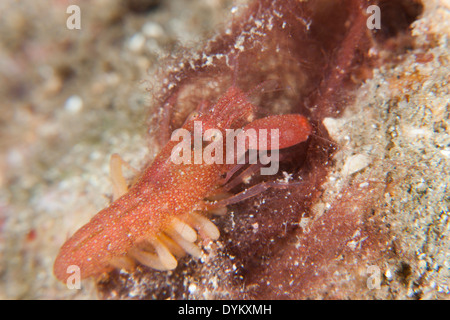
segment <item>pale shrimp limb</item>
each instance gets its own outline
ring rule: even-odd
[[[159,143],[162,146],[166,144],[169,141],[170,137],[170,115],[172,110],[174,106],[174,102],[178,97],[178,92],[177,92],[165,101],[163,103],[162,110],[162,114],[160,126]]]
[[[254,128],[256,132],[261,132],[261,128],[267,130],[268,137],[258,137],[259,140],[263,139],[266,140],[265,150],[282,149],[296,145],[301,142],[306,141],[312,130],[312,128],[305,116],[297,114],[286,114],[284,115],[273,115],[252,121],[243,128],[244,132]],[[279,133],[278,146],[275,147],[271,146],[272,141],[271,137],[272,129],[277,129]],[[257,150],[263,150],[260,144]]]

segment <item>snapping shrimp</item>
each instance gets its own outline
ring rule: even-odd
[[[115,268],[132,268],[136,262],[160,271],[176,269],[177,259],[187,253],[195,257],[200,257],[202,252],[196,242],[198,236],[215,240],[219,238],[219,229],[206,217],[205,212],[226,211],[226,206],[258,194],[272,186],[270,183],[263,183],[250,188],[246,191],[222,200],[208,200],[226,190],[226,185],[232,172],[236,172],[237,163],[174,163],[171,156],[179,141],[170,140],[162,149],[151,164],[138,175],[134,183],[128,188],[122,175],[117,156],[113,157],[111,162],[115,172],[115,200],[107,207],[99,212],[64,243],[54,263],[54,274],[61,282],[66,282],[70,274],[68,268],[74,265],[79,268],[81,279],[97,275]],[[252,121],[256,108],[247,98],[247,94],[232,85],[215,105],[205,111],[205,107],[193,117],[188,118],[182,128],[192,133],[195,121],[200,121],[205,129],[214,128],[226,135],[226,129],[241,129],[245,132],[251,129],[280,129],[278,149],[290,147],[306,140],[311,132],[311,126],[305,117],[297,114],[277,115],[262,118]],[[220,140],[215,142],[225,145],[225,141]],[[268,143],[266,149],[275,149]]]

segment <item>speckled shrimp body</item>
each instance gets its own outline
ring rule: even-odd
[[[59,280],[66,282],[70,274],[67,267],[74,265],[80,267],[80,275],[82,279],[97,275],[115,268],[133,268],[135,261],[158,270],[171,270],[177,267],[177,258],[187,253],[198,258],[201,254],[201,249],[196,245],[197,233],[204,238],[217,239],[220,233],[216,226],[203,214],[206,210],[213,211],[267,189],[267,185],[256,188],[245,197],[237,195],[230,201],[219,201],[213,205],[205,199],[210,199],[223,191],[224,178],[237,164],[203,163],[187,163],[175,164],[170,157],[179,141],[169,141],[151,164],[138,177],[130,188],[121,192],[119,197],[109,206],[102,210],[65,242],[56,259],[54,266],[54,273]],[[186,121],[183,128],[192,133],[195,121],[200,121],[205,129],[214,128],[223,132],[227,129],[262,129],[281,128],[279,149],[291,146],[306,140],[310,134],[311,128],[305,117],[298,115],[283,115],[264,118],[251,122],[256,108],[247,99],[245,94],[236,87],[231,87],[212,108]]]

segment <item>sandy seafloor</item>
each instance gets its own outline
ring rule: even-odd
[[[120,0],[105,0],[79,1],[82,17],[81,30],[69,30],[66,26],[68,1],[59,0],[15,1],[2,0],[0,4],[0,246],[0,299],[92,299],[97,297],[93,282],[84,281],[81,290],[69,290],[52,276],[53,261],[63,241],[108,203],[112,185],[109,176],[109,157],[117,152],[132,165],[139,167],[158,152],[154,146],[155,131],[147,135],[146,121],[150,96],[146,90],[162,56],[194,46],[210,36],[231,16],[232,1],[219,0],[192,0],[130,1],[134,3],[160,3],[146,14],[138,14]],[[330,195],[339,191],[339,182],[347,176],[350,167],[360,166],[359,179],[376,179],[377,173],[396,166],[397,182],[385,196],[385,220],[402,244],[402,257],[385,261],[381,271],[384,281],[376,293],[369,292],[366,298],[395,299],[448,299],[450,295],[450,239],[449,188],[450,178],[449,67],[450,1],[426,0],[424,15],[412,25],[417,47],[409,51],[399,64],[391,68],[380,67],[358,91],[356,100],[339,120],[327,119],[327,127],[331,135],[343,148],[336,156],[337,167],[331,172],[328,186]],[[400,268],[407,269],[408,282],[398,274]]]

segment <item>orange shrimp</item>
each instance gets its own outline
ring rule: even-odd
[[[137,262],[158,270],[171,270],[177,267],[177,258],[187,253],[198,258],[202,252],[196,243],[197,233],[204,238],[217,239],[220,233],[216,226],[201,211],[226,209],[226,205],[237,202],[259,193],[272,186],[269,182],[249,189],[249,192],[236,195],[216,202],[205,200],[223,192],[224,178],[237,165],[233,163],[186,163],[176,164],[171,160],[171,156],[179,141],[169,141],[154,160],[137,178],[135,183],[127,190],[123,187],[118,191],[116,200],[96,215],[64,243],[54,263],[54,274],[61,281],[66,282],[71,274],[67,272],[70,265],[79,266],[81,280],[117,268],[131,268]],[[278,149],[295,145],[306,140],[311,132],[311,126],[304,116],[292,114],[272,116],[252,121],[256,109],[241,90],[232,85],[211,109],[201,112],[187,120],[182,128],[192,133],[195,121],[200,121],[205,129],[214,128],[225,134],[226,129],[264,129],[281,128]],[[119,186],[124,184],[123,177],[119,176]],[[275,148],[268,143],[266,149]]]

